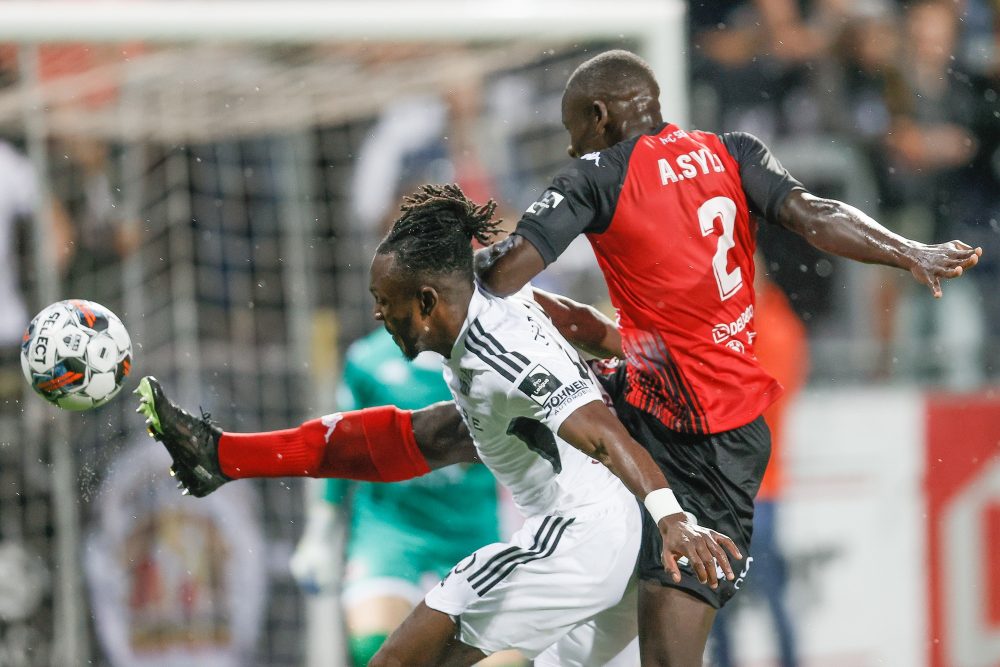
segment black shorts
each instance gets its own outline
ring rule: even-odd
[[[618,416],[633,438],[646,448],[663,472],[682,508],[694,516],[699,524],[725,534],[735,542],[745,559],[737,560],[726,551],[737,579],[731,582],[721,577],[716,590],[699,582],[693,570],[685,564],[680,567],[682,580],[676,584],[662,565],[662,539],[649,513],[643,510],[643,537],[638,566],[639,578],[683,590],[720,609],[742,585],[749,572],[752,559],[748,557],[752,532],[753,500],[759,488],[770,454],[770,432],[762,416],[737,429],[710,435],[686,434],[669,429],[660,420],[625,401],[625,370],[623,364],[613,375],[598,376],[612,399]]]

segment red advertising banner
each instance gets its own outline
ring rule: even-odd
[[[928,398],[925,496],[927,501],[928,577],[930,610],[929,655],[931,667],[992,667],[1000,665],[1000,397],[992,395],[969,396],[941,395]]]

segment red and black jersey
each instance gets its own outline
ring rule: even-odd
[[[717,433],[751,423],[781,393],[780,385],[760,367],[754,354],[754,271],[755,227],[752,212],[772,221],[789,192],[800,184],[787,173],[759,140],[743,132],[720,135],[697,131],[686,131],[667,123],[657,134],[643,135],[576,160],[555,178],[551,187],[530,207],[515,230],[537,248],[548,265],[581,233],[588,234],[618,313],[625,350],[628,378],[628,402],[658,417],[668,428],[689,433]]]

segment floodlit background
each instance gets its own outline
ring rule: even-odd
[[[573,67],[604,48],[628,47],[647,57],[660,77],[665,119],[698,129],[753,132],[811,191],[855,204],[901,234],[928,242],[959,238],[984,248],[983,262],[964,279],[946,284],[939,302],[902,272],[844,263],[765,223],[758,231],[765,267],[806,328],[809,355],[795,363],[808,382],[791,404],[779,454],[784,477],[773,490],[778,541],[788,560],[786,603],[802,666],[995,667],[1000,664],[1000,399],[993,393],[1000,370],[1000,5],[989,0],[849,0],[709,2],[320,2],[78,2],[0,3],[0,666],[339,665],[334,599],[306,599],[289,576],[288,559],[303,528],[305,485],[299,480],[239,482],[202,501],[180,497],[166,475],[166,456],[147,439],[128,394],[93,412],[64,415],[32,395],[22,379],[17,355],[23,326],[46,303],[72,297],[98,300],[122,317],[136,346],[133,379],[155,373],[186,406],[209,411],[229,431],[275,430],[333,410],[342,351],[371,328],[367,263],[400,195],[422,182],[458,181],[474,199],[496,198],[513,222],[567,158],[558,100]],[[778,665],[774,621],[760,592],[749,591],[728,612],[736,665]],[[547,270],[538,284],[588,302],[607,304],[603,282],[585,241]]]

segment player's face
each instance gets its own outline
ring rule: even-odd
[[[602,150],[608,146],[603,133],[599,131],[598,124],[599,120],[596,113],[589,113],[593,106],[579,96],[567,91],[562,100],[562,122],[570,136],[570,145],[567,150],[571,157],[576,158],[589,153]]]
[[[386,329],[392,336],[394,341],[408,359],[412,360],[423,350],[421,335],[422,327],[418,294],[414,284],[406,281],[404,276],[396,269],[394,254],[377,254],[372,263],[370,271],[370,290],[375,301],[373,313],[376,320],[383,322]]]

